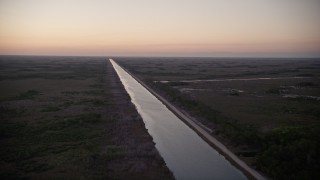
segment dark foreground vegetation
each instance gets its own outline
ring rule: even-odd
[[[320,70],[320,60],[270,60],[265,63],[252,60],[237,60],[191,59],[140,59],[120,58],[118,62],[136,75],[174,104],[196,118],[212,130],[212,135],[219,139],[225,144],[236,154],[254,168],[259,170],[273,179],[320,179],[320,102],[317,98],[320,94],[319,74]],[[228,82],[199,82],[195,83],[182,81],[181,80],[224,78],[256,78],[261,77],[293,77],[300,76],[309,78],[294,79],[241,82],[232,81]],[[280,64],[291,64],[285,67]],[[169,82],[158,82],[164,80],[169,80]]]
[[[172,175],[166,167],[164,162],[155,148],[151,138],[144,126],[143,122],[129,98],[111,65],[105,58],[83,57],[33,57],[11,56],[0,56],[0,147],[0,179],[7,179],[130,179],[172,179]]]

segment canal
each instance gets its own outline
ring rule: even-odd
[[[144,122],[149,134],[152,136],[156,147],[166,163],[168,167],[173,173],[176,179],[239,179],[247,179],[246,176],[229,162],[213,148],[210,146],[199,136],[173,113],[159,100],[116,63],[111,58],[110,60],[126,90],[130,96],[132,101],[136,107]]]

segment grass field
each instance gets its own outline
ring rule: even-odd
[[[0,175],[1,179],[29,178],[34,179],[129,179],[172,179],[172,175],[166,167],[164,162],[155,148],[152,139],[145,128],[141,118],[135,109],[111,65],[105,58],[93,57],[43,57],[21,56],[0,56],[0,139],[1,148],[0,153]]]
[[[116,58],[117,62],[144,81],[173,103],[195,117],[213,131],[212,135],[218,138],[236,154],[250,165],[266,174],[270,177],[278,179],[307,178],[319,178],[320,146],[319,139],[320,125],[320,60],[316,59],[266,59],[190,58]]]

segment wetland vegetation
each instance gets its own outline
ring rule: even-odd
[[[137,112],[109,61],[104,58],[94,57],[54,57],[10,56],[0,56],[0,125],[0,175],[1,179],[45,179],[49,178],[60,179],[174,179],[155,147],[151,137],[147,132],[141,118]]]

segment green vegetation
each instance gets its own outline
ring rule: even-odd
[[[257,165],[259,169],[265,172],[275,179],[318,179],[320,176],[319,167],[320,169],[320,133],[320,126],[313,127],[296,127],[278,128],[266,134],[265,135],[262,142],[262,149],[257,159]]]
[[[16,108],[5,106],[0,106],[0,119],[8,118],[13,117],[21,117],[26,114],[26,109],[24,108]]]
[[[43,109],[42,108],[42,112],[55,112],[60,110],[62,109],[58,106],[54,106],[50,105],[52,106],[48,106]]]
[[[214,132],[216,135],[220,134],[229,138],[238,143],[238,144],[245,143],[252,146],[259,146],[259,142],[260,138],[257,133],[256,129],[249,125],[244,125],[237,122],[225,116],[219,112],[213,109],[209,106],[205,104],[193,99],[189,96],[185,94],[181,93],[176,89],[171,87],[165,83],[153,83],[149,80],[147,81],[149,85],[160,90],[165,93],[165,96],[172,102],[176,104],[191,113],[197,117],[201,117],[216,124]]]
[[[188,83],[184,82],[168,82],[167,84],[171,86],[183,86],[188,85]]]
[[[90,113],[73,116],[62,117],[49,120],[49,119],[32,124],[23,121],[19,122],[6,121],[2,121],[1,132],[1,138],[12,139],[6,143],[1,144],[6,146],[0,150],[2,163],[15,164],[15,168],[11,169],[6,169],[2,168],[0,172],[2,178],[15,178],[20,173],[26,173],[31,172],[35,173],[44,172],[54,169],[60,169],[68,172],[72,166],[75,168],[79,168],[75,173],[80,173],[77,171],[83,171],[87,173],[87,176],[92,176],[91,174],[99,164],[94,163],[96,159],[106,159],[114,158],[121,155],[113,144],[110,148],[115,150],[104,152],[101,148],[104,144],[104,139],[106,131],[100,124],[102,123],[100,114],[94,114]],[[75,167],[74,164],[79,164],[78,167]],[[82,166],[83,163],[87,163],[87,165]],[[78,176],[74,174],[76,178]]]
[[[317,86],[312,82],[302,82],[295,85],[298,87],[312,87]]]
[[[149,79],[148,84],[154,88],[159,90],[174,103],[185,109],[192,114],[215,123],[215,127],[214,134],[227,138],[236,146],[240,145],[245,146],[253,153],[247,153],[256,159],[253,163],[258,169],[266,173],[271,177],[275,179],[316,179],[320,177],[319,167],[320,169],[320,126],[319,124],[312,127],[287,127],[277,128],[271,131],[265,133],[257,130],[257,128],[251,125],[245,124],[241,124],[225,116],[219,112],[185,94],[180,93],[177,89],[170,87],[170,85],[165,83],[153,83]],[[315,115],[319,118],[319,109],[313,110],[314,107],[320,107],[309,105],[310,106],[304,109],[309,112],[302,112],[297,109],[292,112]]]
[[[268,89],[266,92],[266,93],[273,94],[278,94],[276,95],[282,94],[288,92],[288,90],[284,88],[270,88],[272,89]]]
[[[28,90],[28,91],[21,93],[17,96],[12,99],[16,100],[20,100],[33,99],[35,96],[40,94],[40,92],[35,90]]]
[[[21,56],[0,56],[0,147],[0,179],[131,179],[172,179],[172,176],[152,143],[152,139],[144,128],[143,123],[134,107],[129,100],[111,65],[104,58],[92,57],[43,57]],[[135,170],[136,164],[142,164],[144,169]],[[114,92],[119,93],[115,97]]]
[[[106,73],[105,67],[96,64],[97,62],[102,63],[105,61],[96,60],[86,65],[92,69],[83,68],[81,63],[57,60],[48,64],[47,60],[35,61],[27,58],[25,61],[13,60],[6,62],[0,61],[6,69],[0,69],[2,80],[9,80],[9,87],[2,86],[2,97],[0,107],[0,140],[1,144],[0,155],[1,159],[0,164],[0,179],[33,178],[50,177],[71,179],[90,178],[108,178],[105,168],[108,159],[120,158],[124,153],[119,146],[111,142],[111,132],[105,128],[106,123],[114,121],[112,116],[105,116],[106,101],[111,96],[100,92],[106,92],[105,84],[101,84],[101,76]],[[88,85],[96,82],[99,86],[92,87]],[[57,84],[63,83],[64,80],[69,80],[63,85],[57,86]],[[44,85],[53,91],[42,89]],[[88,111],[82,112],[82,108],[87,108]],[[73,68],[69,68],[68,64],[73,64]],[[11,84],[18,88],[10,88]],[[6,97],[4,93],[12,93]],[[35,66],[37,71],[32,71]],[[55,73],[57,69],[61,73]],[[76,81],[70,81],[70,79],[76,79]],[[65,87],[69,91],[63,91]],[[15,92],[18,95],[10,95]],[[22,103],[21,100],[29,100]],[[18,71],[14,69],[21,67]],[[34,83],[37,77],[36,81],[41,83]],[[41,82],[41,78],[46,80]],[[90,81],[87,86],[86,81]],[[8,91],[3,89],[8,87]],[[29,89],[30,87],[38,90]],[[79,61],[83,61],[80,57]]]

